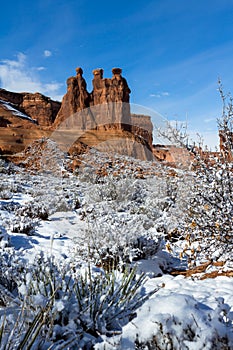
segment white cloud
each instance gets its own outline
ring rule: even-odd
[[[162,92],[159,92],[155,94],[153,93],[148,96],[158,98],[170,96],[170,93],[166,91]]]
[[[46,70],[46,68],[42,66],[34,68],[38,71],[42,71]]]
[[[55,92],[60,89],[60,87],[64,84],[56,83],[58,82],[54,82],[46,84],[45,83],[45,87],[47,91]]]
[[[153,97],[160,98],[162,96],[159,94],[151,94],[148,96]]]
[[[2,64],[7,66],[11,68],[18,68],[22,67],[25,63],[26,59],[26,55],[25,55],[22,53],[18,53],[17,56],[17,60],[12,60],[6,59],[1,61]]]
[[[42,83],[38,76],[38,72],[44,70],[44,67],[39,67],[37,68],[28,66],[27,61],[27,57],[23,53],[19,53],[14,60],[5,59],[0,61],[0,79],[1,87],[11,91],[20,92],[39,92],[41,93],[57,99],[58,95],[60,99],[59,90],[63,84],[55,82],[49,83]]]
[[[44,57],[47,57],[45,58],[50,57],[52,56],[52,52],[49,50],[44,50]]]

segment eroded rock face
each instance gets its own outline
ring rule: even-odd
[[[89,107],[90,103],[90,95],[87,90],[86,86],[86,82],[82,75],[84,71],[80,67],[76,69],[76,77],[71,77],[67,79],[67,92],[64,96],[62,102],[61,107],[57,115],[55,123],[56,126],[60,124],[64,121],[71,117],[76,113],[85,109]],[[86,127],[83,125],[83,121],[79,120],[76,126],[82,129]]]
[[[103,69],[96,69],[93,71],[94,79],[92,80],[93,86],[92,99],[91,104],[96,105],[111,102],[122,102],[129,103],[129,96],[131,91],[128,86],[126,79],[121,76],[122,70],[119,68],[113,68],[112,71],[113,75],[111,79],[107,78],[103,79]]]
[[[152,150],[153,136],[153,125],[151,121],[151,116],[141,115],[132,114],[131,117],[132,128],[131,130],[134,134],[142,137],[147,142],[150,149]]]
[[[53,101],[53,100],[39,93],[29,93],[25,92],[19,93],[11,92],[0,88],[0,100],[10,102],[13,106],[33,119],[41,126],[50,126],[52,125],[61,106],[61,103],[57,101]]]
[[[37,123],[41,126],[51,126],[53,123],[59,110],[61,105],[60,102],[54,101],[47,97],[39,93],[32,94],[30,93],[23,93],[23,100],[21,104],[20,103],[20,108],[28,115],[33,119],[37,121]]]
[[[89,93],[86,87],[86,82],[84,78],[82,69],[80,67],[76,69],[76,76],[67,79],[67,92],[62,101],[62,105],[55,122],[55,126],[57,127],[62,124],[63,127],[68,128],[75,128],[78,130],[85,130],[96,129],[105,130],[109,128],[122,129],[128,129],[131,123],[129,100],[130,91],[126,79],[121,76],[122,70],[119,68],[113,68],[112,71],[113,75],[112,78],[103,78],[103,69],[95,69],[93,72],[94,78],[92,82],[93,84],[93,91]]]
[[[14,154],[23,151],[25,148],[27,146],[36,139],[40,138],[46,135],[46,131],[44,131],[28,116],[24,114],[19,113],[16,109],[12,110],[10,105],[0,102],[0,154]]]
[[[19,93],[12,92],[4,89],[0,89],[0,98],[1,100],[9,102],[18,106],[23,102],[23,94]]]
[[[130,109],[130,90],[128,85],[126,79],[122,77],[122,70],[119,68],[112,68],[112,78],[103,78],[103,69],[97,69],[93,70],[93,91],[88,93],[85,81],[83,77],[83,72],[81,68],[76,68],[76,77],[70,77],[67,81],[67,92],[63,99],[61,108],[58,114],[54,125],[56,130],[63,130],[60,136],[57,132],[56,139],[62,142],[64,130],[70,133],[68,138],[72,137],[71,133],[81,140],[84,138],[87,145],[91,145],[93,141],[101,143],[105,142],[108,134],[110,139],[113,136],[120,138],[130,137],[126,132],[123,137],[122,131],[129,132],[137,143],[140,137],[144,140],[149,150],[152,151],[152,133],[153,127],[149,116],[131,116]],[[123,144],[121,141],[118,148],[124,148]],[[132,150],[128,153],[132,156]],[[111,148],[108,143],[107,148]]]
[[[152,124],[149,116],[131,115],[130,110],[130,90],[127,81],[122,75],[122,70],[118,68],[112,68],[112,78],[103,78],[103,69],[94,69],[93,74],[93,90],[90,94],[87,90],[86,82],[83,76],[83,71],[79,66],[76,70],[76,75],[67,79],[67,92],[63,98],[62,103],[54,101],[39,93],[14,93],[0,88],[0,101],[5,101],[12,107],[26,115],[20,117],[17,113],[13,116],[12,111],[3,109],[4,113],[0,115],[0,130],[6,141],[3,146],[0,142],[3,152],[7,151],[11,153],[22,150],[28,144],[28,140],[36,139],[43,136],[49,137],[59,144],[66,151],[73,149],[72,145],[75,144],[76,153],[82,153],[83,149],[92,147],[102,149],[106,152],[116,152],[144,159],[151,159],[152,151]]]

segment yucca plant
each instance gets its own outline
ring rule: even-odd
[[[145,275],[137,276],[135,269],[127,270],[123,273],[114,271],[107,273],[100,269],[94,270],[89,266],[85,271],[78,269],[70,264],[58,265],[53,258],[46,258],[42,253],[33,265],[26,265],[24,276],[21,276],[21,282],[18,281],[18,296],[4,308],[1,314],[0,329],[0,350],[29,349],[67,349],[75,349],[79,348],[86,349],[101,339],[102,334],[110,336],[121,331],[122,326],[135,317],[137,308],[157,290],[146,294],[143,287],[145,280]]]

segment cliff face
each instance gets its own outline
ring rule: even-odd
[[[48,126],[52,125],[60,108],[61,104],[60,102],[51,100],[51,99],[39,93],[32,94],[28,93],[24,93],[23,96],[23,101],[20,105],[20,109],[22,109],[25,113],[29,115],[34,119],[35,119],[40,126]]]
[[[153,127],[149,116],[130,115],[130,92],[126,79],[121,75],[123,71],[119,68],[112,68],[112,78],[103,78],[103,69],[97,69],[93,70],[93,90],[90,94],[87,90],[85,79],[83,77],[83,72],[81,68],[77,68],[75,77],[68,78],[67,83],[67,92],[63,99],[61,107],[54,124],[55,127],[65,130],[76,130],[76,134],[80,137],[85,138],[86,142],[93,143],[93,140],[90,140],[90,130],[99,132],[92,132],[92,135],[95,134],[97,140],[102,140],[109,136],[121,131],[129,132],[134,135],[138,142],[139,138],[142,138],[141,142],[145,144],[150,151],[152,150],[152,135]],[[83,135],[87,133],[88,137]]]
[[[131,116],[132,130],[131,128],[132,133],[141,136],[148,144],[150,149],[152,150],[153,136],[153,125],[151,121],[151,116],[141,115],[132,114]]]
[[[94,77],[93,82],[93,90],[90,94],[87,90],[85,80],[83,77],[83,72],[81,68],[76,68],[76,77],[71,77],[67,79],[67,92],[63,98],[61,108],[55,121],[55,126],[58,126],[65,121],[64,126],[72,128],[74,127],[80,130],[101,129],[111,128],[124,129],[131,124],[129,101],[130,90],[126,81],[121,75],[121,68],[115,68],[112,70],[113,76],[111,79],[103,79],[103,69],[97,69],[93,71]]]
[[[122,75],[122,70],[118,68],[112,68],[112,78],[103,78],[103,69],[94,69],[93,74],[93,92],[87,92],[87,85],[81,68],[76,68],[76,75],[67,79],[67,92],[63,98],[62,103],[54,101],[39,93],[16,93],[0,89],[0,139],[4,139],[4,142],[0,142],[0,152],[12,153],[23,150],[33,140],[44,136],[50,137],[57,142],[66,151],[77,152],[93,147],[109,152],[116,152],[144,159],[152,159],[152,135],[153,127],[149,116],[131,115],[130,110],[130,90],[126,80]]]
[[[0,88],[0,100],[5,101],[13,105],[17,109],[21,112],[24,113],[33,119],[41,126],[48,126],[52,125],[61,106],[61,102],[51,100],[50,98],[43,95],[39,93],[25,93],[27,92],[19,93],[11,92]]]
[[[67,80],[67,92],[64,96],[62,102],[61,107],[57,115],[55,123],[56,126],[60,125],[64,121],[79,111],[83,110],[89,107],[90,103],[90,95],[86,88],[86,82],[82,76],[83,72],[81,68],[77,68],[75,73],[77,73],[75,77],[69,77]],[[83,129],[82,120],[77,121],[77,126]]]
[[[36,139],[40,138],[49,134],[45,131],[44,131],[36,124],[34,120],[27,115],[21,112],[15,108],[9,102],[5,102],[2,100],[0,100],[0,154],[13,154],[22,151],[32,142]],[[19,95],[15,98],[20,97]]]

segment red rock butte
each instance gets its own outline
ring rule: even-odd
[[[60,134],[60,141],[73,152],[80,151],[80,143],[89,147],[98,147],[105,151],[122,152],[128,155],[146,159],[152,159],[152,137],[153,127],[150,116],[138,115],[131,115],[130,110],[130,89],[126,80],[122,75],[122,68],[112,68],[112,78],[104,78],[102,68],[93,70],[93,90],[88,92],[82,68],[78,67],[76,71],[76,76],[72,76],[67,79],[67,91],[63,98],[62,103],[53,100],[39,93],[14,93],[0,88],[0,152],[11,154],[21,151],[33,141],[42,137],[48,137]]]

